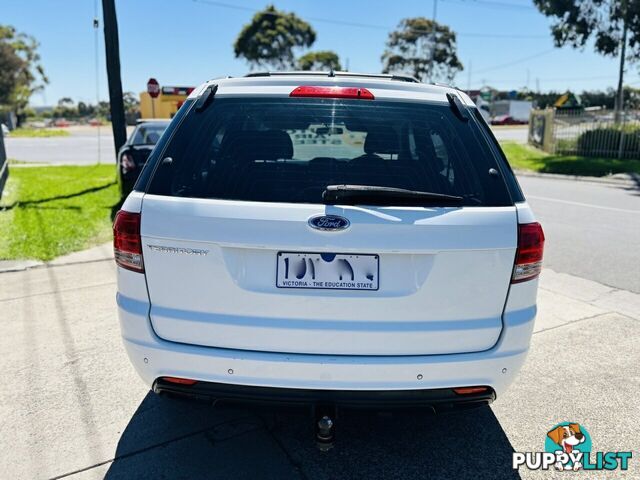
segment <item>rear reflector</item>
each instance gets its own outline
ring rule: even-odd
[[[516,254],[514,270],[511,283],[518,283],[536,278],[541,273],[544,244],[545,239],[543,230],[539,223],[536,222],[532,223],[518,225],[518,246]]]
[[[172,383],[186,385],[193,385],[198,382],[196,380],[183,378],[173,377],[162,377],[162,380]]]
[[[453,390],[456,394],[463,395],[469,395],[473,394],[484,393],[488,391],[490,389],[487,387],[462,387],[460,388],[454,388]]]
[[[354,99],[373,100],[374,98],[373,94],[365,88],[351,87],[327,86],[299,86],[290,93],[290,97],[309,97],[332,98],[341,98]]]
[[[137,272],[144,272],[142,252],[142,245],[140,233],[140,224],[141,218],[139,213],[133,213],[120,210],[116,215],[113,227],[114,239],[114,255],[117,264],[123,268]]]

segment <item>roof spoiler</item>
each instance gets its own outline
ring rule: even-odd
[[[297,71],[275,72],[263,71],[265,72],[253,72],[244,76],[247,77],[260,77],[283,76],[315,76],[338,77],[363,78],[378,79],[416,83],[420,83],[415,77],[407,75],[383,74],[369,74],[338,71],[329,70],[331,71]]]
[[[461,121],[465,122],[469,121],[469,117],[468,112],[466,108],[458,96],[452,93],[447,93],[446,97],[449,103],[450,107],[454,113]]]
[[[197,101],[194,108],[195,108],[196,112],[200,112],[206,109],[211,102],[212,102],[214,98],[218,88],[218,84],[211,84],[206,87],[204,91],[200,96]]]

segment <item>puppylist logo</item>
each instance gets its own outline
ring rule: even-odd
[[[531,470],[548,470],[552,468],[559,470],[591,470],[595,471],[604,470],[619,470],[626,471],[632,455],[631,451],[601,452],[602,451],[592,452],[592,446],[591,437],[586,429],[578,423],[564,422],[558,424],[548,431],[545,441],[545,452],[513,452],[512,468],[517,470],[523,466]]]

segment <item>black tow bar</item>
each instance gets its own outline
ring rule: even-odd
[[[316,445],[319,450],[325,452],[333,448],[335,441],[335,430],[336,410],[334,406],[314,406],[314,425]]]

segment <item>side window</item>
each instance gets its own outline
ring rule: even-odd
[[[515,202],[522,202],[526,200],[515,175],[506,157],[492,131],[480,112],[480,111],[474,108],[474,115],[479,126],[493,148],[492,148],[499,157],[499,163],[496,165],[503,175],[505,183],[512,201]]]
[[[166,128],[148,159],[134,186],[134,190],[139,191],[148,191],[149,184],[153,176],[161,157],[164,157],[165,149],[171,138],[173,137],[174,133],[183,120],[185,116],[190,109],[193,103],[193,99],[189,99],[183,103],[167,128]]]

